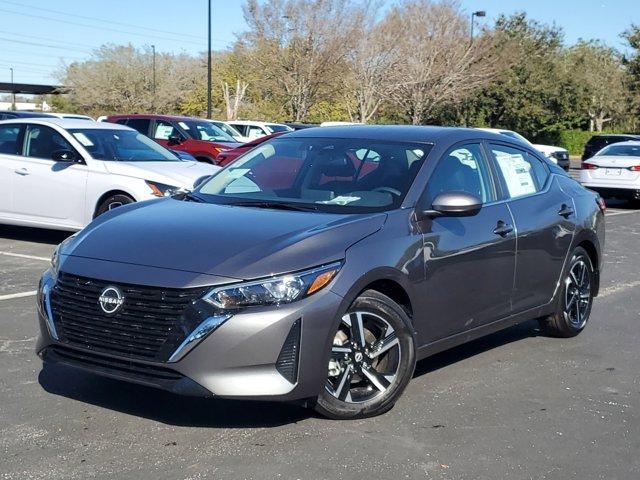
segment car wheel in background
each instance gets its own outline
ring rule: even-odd
[[[376,291],[367,290],[356,299],[343,317],[337,330],[334,335],[331,354],[328,362],[328,374],[325,385],[315,404],[316,411],[327,417],[335,419],[348,419],[374,416],[388,411],[395,403],[412,377],[416,361],[414,336],[410,321],[403,309],[390,298]]]
[[[590,257],[582,247],[577,247],[573,252],[562,282],[557,311],[545,319],[539,321],[544,332],[552,336],[563,337],[571,337],[579,334],[585,327],[589,319],[593,301],[594,270]]]
[[[108,211],[123,205],[127,205],[136,201],[128,195],[120,194],[115,194],[105,199],[99,206],[96,211],[95,218]]]

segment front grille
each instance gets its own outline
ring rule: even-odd
[[[122,284],[61,273],[51,293],[51,307],[56,327],[61,341],[68,344],[100,352],[152,361],[165,361],[190,332],[193,328],[193,323],[185,320],[185,312],[192,303],[206,293],[207,289],[170,289]],[[106,314],[99,305],[98,298],[107,286],[115,286],[123,292],[124,302],[121,308],[114,314]]]

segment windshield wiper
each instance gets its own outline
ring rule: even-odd
[[[253,207],[259,208],[274,209],[288,210],[299,211],[317,211],[319,207],[312,205],[308,205],[285,203],[269,201],[257,201],[246,201],[232,202],[228,204],[232,206]]]
[[[177,194],[174,198],[176,198],[181,200],[194,202],[199,203],[207,203],[206,200],[192,192],[182,192]]]

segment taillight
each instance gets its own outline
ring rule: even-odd
[[[598,206],[602,213],[605,213],[606,211],[606,205],[605,201],[602,197],[598,196],[596,200]]]
[[[627,168],[631,171],[640,172],[640,165],[637,165],[633,166]]]
[[[594,170],[600,168],[596,165],[591,163],[583,162],[581,165],[581,169],[584,170]]]

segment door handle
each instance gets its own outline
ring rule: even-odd
[[[502,237],[504,237],[513,232],[514,228],[510,225],[502,221],[498,221],[496,228],[493,231],[493,233]]]
[[[572,215],[574,214],[574,210],[566,204],[562,204],[561,208],[558,212],[558,215],[563,216],[561,217],[567,218]]]
[[[18,174],[23,176],[28,175],[29,175],[29,171],[25,168],[24,167],[19,169],[14,170],[14,172]]]

